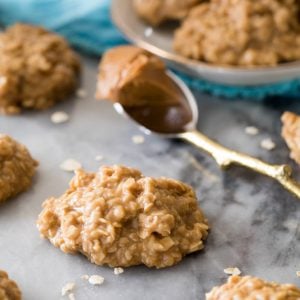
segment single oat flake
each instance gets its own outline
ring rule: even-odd
[[[259,132],[258,128],[253,126],[249,126],[245,128],[245,133],[249,135],[253,135],[253,136],[258,134]]]
[[[132,138],[132,142],[135,144],[143,144],[145,140],[144,136],[140,135],[134,135]]]
[[[64,286],[63,287],[61,291],[61,295],[64,296],[71,292],[75,287],[75,283],[71,282],[68,283]]]
[[[260,144],[262,148],[267,150],[270,151],[274,149],[275,149],[276,145],[272,140],[273,139],[267,138],[263,140],[262,140]]]
[[[115,269],[114,267],[114,273],[115,275],[119,275],[123,273],[124,271],[124,269],[120,267],[116,267]]]
[[[60,168],[65,171],[70,172],[72,172],[81,168],[82,166],[79,162],[73,159],[68,159],[66,160],[60,164]]]
[[[297,271],[296,273],[297,277],[300,277],[300,271]]]
[[[54,124],[58,124],[66,122],[69,120],[69,115],[66,113],[62,111],[58,111],[54,113],[51,116],[51,120]]]
[[[225,269],[224,268],[224,273],[228,275],[240,275],[241,273],[241,272],[238,268],[234,267],[230,267]]]
[[[95,285],[100,285],[104,283],[104,278],[102,276],[98,275],[94,275],[90,276],[88,280],[90,284]]]

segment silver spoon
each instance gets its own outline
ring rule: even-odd
[[[232,165],[239,165],[245,167],[254,171],[272,178],[276,180],[287,190],[300,199],[300,185],[292,177],[292,171],[291,167],[285,164],[281,165],[273,165],[262,161],[256,158],[250,156],[227,148],[212,140],[197,130],[198,113],[198,109],[194,95],[192,93],[185,83],[172,72],[168,71],[168,75],[178,87],[179,87],[183,94],[191,114],[190,120],[184,124],[183,129],[178,131],[179,132],[166,133],[166,130],[154,130],[137,121],[120,103],[115,103],[114,108],[118,113],[131,119],[139,125],[142,131],[148,134],[154,133],[166,138],[178,138],[189,142],[200,149],[205,151],[212,156],[220,167],[224,169]]]

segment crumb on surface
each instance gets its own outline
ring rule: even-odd
[[[135,144],[143,144],[145,140],[144,136],[142,135],[136,135],[132,136],[132,142]]]
[[[228,267],[230,268],[225,268],[224,271],[225,274],[230,275],[240,275],[241,273],[240,269],[236,267]]]
[[[68,296],[69,300],[75,300],[75,296],[74,293],[70,293]]]
[[[296,276],[299,277],[300,277],[300,271],[296,271]]]
[[[89,283],[93,285],[100,285],[104,283],[104,278],[102,276],[98,275],[91,275],[88,280]]]
[[[273,150],[274,148],[275,150],[276,145],[271,138],[267,138],[263,140],[262,140],[260,144],[261,148],[265,149],[269,151]]]
[[[119,275],[123,273],[124,273],[124,269],[120,267],[116,267],[115,269],[114,267],[114,273],[115,275]]]
[[[257,127],[253,126],[247,126],[245,129],[245,133],[249,135],[253,135],[253,136],[258,134],[259,133],[259,129]]]
[[[51,120],[54,124],[58,124],[66,122],[69,120],[69,115],[66,113],[62,111],[56,111],[58,112],[54,112],[51,116]]]
[[[64,161],[60,164],[60,168],[65,171],[70,172],[72,172],[81,168],[82,166],[79,162],[73,159],[68,159]]]
[[[101,155],[97,155],[95,158],[96,161],[101,161],[105,158]]]
[[[71,282],[70,282],[65,285],[63,287],[61,291],[61,295],[64,296],[73,291],[75,287],[75,283]]]
[[[85,274],[81,276],[81,279],[86,280],[90,279],[89,278],[89,275]]]

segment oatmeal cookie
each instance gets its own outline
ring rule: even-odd
[[[29,152],[25,146],[19,143],[10,137],[6,135],[0,134],[0,203],[28,189],[30,186],[38,164],[31,156]]]
[[[179,20],[184,18],[188,13],[191,8],[203,1],[204,0],[184,0],[186,1],[178,0],[133,0],[133,6],[138,15],[143,19],[152,25],[156,26],[160,24],[166,20]]]
[[[286,142],[291,151],[290,153],[290,157],[295,160],[299,165],[300,163],[300,116],[295,114],[291,112],[286,112],[282,115],[281,119],[283,124],[282,131],[282,136]]]
[[[208,3],[201,4],[193,9],[180,28],[175,32],[174,48],[178,53],[189,58],[200,60],[215,64],[224,65],[253,66],[272,66],[284,62],[300,60],[300,18],[299,20],[300,6],[298,0],[264,0],[260,1],[244,0],[212,0]]]
[[[144,264],[149,267],[163,268],[177,264],[186,254],[203,249],[203,240],[207,237],[208,231],[207,221],[198,207],[195,194],[191,187],[181,182],[171,179],[145,177],[137,170],[121,166],[101,167],[97,173],[87,173],[82,170],[77,171],[71,182],[68,190],[61,196],[57,198],[52,197],[43,202],[43,209],[38,218],[37,225],[42,237],[49,239],[51,243],[66,253],[74,253],[81,252],[93,263],[100,265],[106,264],[112,267],[127,267],[135,265]]]
[[[218,287],[214,287],[210,293],[206,294],[206,300],[249,300],[258,299],[287,300],[300,300],[300,289],[293,285],[289,284],[279,284],[272,282],[267,282],[261,279],[249,276],[242,277],[233,275],[229,278],[227,282],[223,285]]]
[[[6,272],[0,270],[0,300],[21,300],[21,292],[18,287],[16,283],[10,279],[9,278]]]
[[[45,109],[66,98],[73,92],[77,85],[80,68],[79,58],[70,48],[66,41],[61,37],[42,28],[34,26],[22,24],[16,24],[0,34],[0,112],[7,114],[19,113],[24,108],[41,110]]]

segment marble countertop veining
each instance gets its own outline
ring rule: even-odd
[[[287,193],[274,181],[241,168],[234,168],[223,173],[211,158],[189,145],[180,142],[162,139],[156,136],[147,136],[143,144],[137,145],[132,142],[132,136],[140,133],[136,126],[115,113],[110,103],[94,101],[94,96],[97,60],[85,59],[83,87],[88,93],[86,99],[75,99],[61,103],[50,110],[42,112],[29,112],[13,117],[0,117],[0,131],[9,134],[28,146],[34,157],[40,161],[40,166],[32,189],[0,207],[0,268],[8,271],[11,277],[19,283],[25,300],[50,300],[61,299],[61,287],[68,282],[76,282],[75,294],[76,300],[121,299],[202,300],[212,287],[225,281],[227,277],[223,272],[224,268],[232,266],[240,268],[244,274],[256,275],[270,280],[300,284],[300,279],[296,277],[296,271],[300,269],[299,259],[300,253],[300,202]],[[189,183],[195,188],[201,205],[212,227],[204,251],[190,255],[175,267],[161,270],[148,269],[143,266],[129,268],[117,277],[110,268],[93,265],[82,256],[66,255],[46,241],[40,239],[35,223],[41,204],[48,196],[61,194],[66,188],[72,174],[63,172],[58,165],[67,158],[73,158],[81,162],[86,170],[96,170],[100,164],[123,164],[141,169],[148,176],[169,176]],[[257,156],[267,161],[277,163],[288,162],[294,166],[296,176],[300,179],[300,168],[288,159],[289,152],[280,136],[280,116],[282,111],[287,109],[300,112],[300,104],[281,101],[265,104],[249,102],[225,101],[197,93],[200,115],[198,128],[209,136],[232,148]],[[66,124],[55,125],[50,122],[51,113],[60,110],[66,111],[72,117]],[[84,274],[99,274],[105,278],[105,283],[98,287],[91,286],[79,277]],[[259,142],[266,137],[271,137],[277,145],[276,149],[270,152],[260,148]],[[262,131],[256,136],[245,135],[244,128],[253,125]],[[101,162],[94,161],[97,155],[104,156]]]

